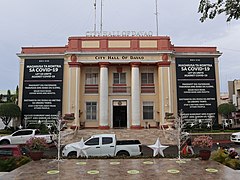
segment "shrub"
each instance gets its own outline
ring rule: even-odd
[[[229,156],[228,152],[222,149],[219,149],[219,150],[212,152],[211,159],[223,164],[233,169],[240,169],[240,160],[238,159],[233,159]]]
[[[6,159],[0,159],[0,172],[8,172],[13,170],[31,161],[31,158],[30,158],[26,156],[21,156],[23,157],[13,157]]]
[[[240,160],[238,159],[236,159],[226,158],[226,160],[223,164],[231,168],[236,170],[240,170]]]
[[[227,157],[228,159],[228,154],[223,150],[222,149],[212,152],[211,157],[211,159],[218,162],[223,164],[225,161]]]

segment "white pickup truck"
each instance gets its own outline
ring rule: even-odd
[[[230,137],[231,142],[238,143],[240,143],[240,132],[236,132],[238,133],[232,133],[232,135]]]
[[[0,137],[0,144],[26,144],[26,141],[33,137],[38,137],[45,138],[48,144],[53,142],[52,137],[50,134],[46,135],[40,135],[40,131],[37,129],[21,129],[23,130],[19,130],[10,135],[6,136],[4,136]]]
[[[88,146],[92,146],[88,149],[86,149],[87,155],[90,156],[136,156],[141,155],[141,144],[139,140],[117,140],[115,134],[97,134],[99,135],[94,135],[89,138],[83,143]],[[80,142],[76,142],[67,145],[63,148],[62,155],[64,157],[76,157],[77,155],[76,149],[74,149],[72,145],[79,143]]]

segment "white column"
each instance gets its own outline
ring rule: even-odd
[[[74,116],[75,118],[73,123],[71,124],[78,127],[79,125],[80,127],[79,111],[80,93],[80,80],[81,64],[77,62],[69,62],[69,72],[70,78],[68,84],[68,99],[69,97],[68,104],[68,113],[73,113],[74,111]]]
[[[140,128],[140,82],[139,77],[139,64],[137,63],[133,63],[135,64],[132,64],[131,86],[131,91],[132,115],[132,123],[131,127],[134,128]]]
[[[159,85],[159,103],[160,107],[159,105],[160,109],[159,108],[160,116],[161,119],[160,120],[161,123],[165,123],[165,114],[164,105],[165,107],[164,102],[165,95],[164,92],[164,79],[163,75],[164,75],[163,71],[163,67],[159,65],[158,67],[158,71]]]
[[[70,113],[71,111],[71,84],[72,74],[72,70],[73,69],[69,68],[69,74],[68,89],[68,112],[66,113]]]
[[[101,63],[100,66],[100,86],[99,108],[100,109],[99,114],[99,128],[106,129],[110,128],[109,127],[108,120],[108,68],[106,63]]]
[[[80,79],[80,68],[76,68],[76,75],[75,73],[76,77],[76,84],[75,89],[76,87],[75,92],[75,113],[74,111],[75,116],[75,120],[76,126],[80,126],[79,113],[79,98],[80,90],[79,92],[80,87],[79,89]]]
[[[168,101],[169,107],[169,112],[172,113],[173,112],[172,105],[172,97],[171,88],[172,90],[171,85],[172,81],[170,80],[172,80],[170,71],[170,67],[168,67],[168,97],[169,103]]]
[[[171,87],[170,68],[169,70],[170,62],[159,62],[158,65],[158,72],[159,90],[159,110],[160,114],[159,119],[160,117],[160,123],[165,123],[165,112],[172,112],[172,99],[170,91]]]

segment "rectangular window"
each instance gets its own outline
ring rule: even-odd
[[[113,84],[126,84],[126,73],[113,73]]]
[[[141,73],[141,93],[155,93],[154,77],[154,73]]]
[[[88,85],[97,85],[98,83],[98,74],[96,73],[86,73],[86,77],[85,84]]]
[[[99,145],[99,138],[93,138],[89,140],[84,144],[90,146]]]
[[[111,144],[113,142],[113,138],[111,137],[103,137],[102,139],[102,143],[103,145],[107,144]]]
[[[96,120],[97,118],[97,102],[86,102],[86,119],[89,120]]]
[[[86,73],[85,76],[85,93],[88,94],[97,94],[98,92],[98,73]]]
[[[141,73],[141,83],[144,84],[154,84],[154,74],[152,73]]]
[[[148,102],[143,102],[143,120],[150,120],[154,119],[153,116],[154,103],[152,102],[146,101]]]

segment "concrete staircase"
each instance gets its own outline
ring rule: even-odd
[[[178,144],[177,143],[177,137],[176,139],[177,131],[175,130],[163,130],[152,128],[150,129],[138,129],[140,130],[132,129],[111,129],[107,130],[91,129],[83,129],[75,131],[73,130],[68,130],[70,129],[61,132],[62,137],[61,144],[66,144],[79,141],[82,139],[80,138],[86,139],[91,136],[95,134],[107,134],[112,133],[116,134],[117,138],[123,140],[132,139],[136,139],[140,140],[141,143],[146,145],[150,145],[155,143],[159,136],[161,144],[172,145]]]

